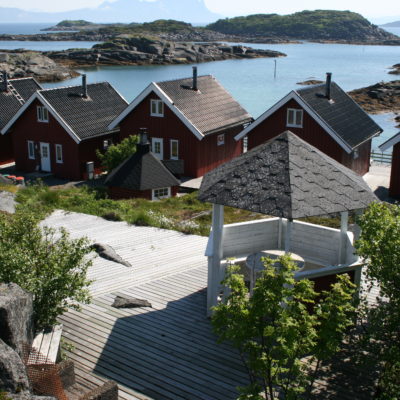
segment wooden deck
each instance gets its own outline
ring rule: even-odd
[[[121,399],[205,400],[212,399],[228,400],[237,398],[236,386],[247,384],[247,377],[237,353],[225,344],[217,344],[209,321],[206,317],[207,260],[204,254],[208,238],[153,228],[132,226],[122,222],[110,222],[95,216],[57,211],[44,221],[49,226],[66,228],[73,237],[87,236],[91,240],[111,245],[119,255],[132,264],[133,269],[96,257],[88,275],[95,280],[91,287],[93,298],[92,304],[84,306],[80,312],[70,310],[60,320],[64,327],[62,336],[76,347],[69,355],[74,361],[78,379],[89,383],[98,384],[108,379],[118,381]],[[341,364],[340,373],[329,374],[320,378],[315,399],[368,399],[370,394],[368,387],[361,396],[360,380],[369,381],[352,366]],[[117,295],[136,297],[150,301],[152,308],[116,309],[110,306]]]
[[[113,379],[119,383],[121,399],[219,399],[224,400],[237,398],[236,386],[247,383],[247,377],[237,353],[225,344],[218,345],[206,315],[207,260],[204,254],[207,238],[152,228],[131,226],[122,222],[110,222],[93,216],[57,211],[46,220],[46,225],[54,227],[65,227],[73,237],[87,236],[92,240],[111,245],[119,255],[131,263],[133,269],[96,257],[89,273],[89,277],[96,280],[91,287],[93,298],[92,304],[84,306],[81,312],[69,311],[60,320],[64,326],[63,337],[76,348],[69,356],[75,361],[77,375],[83,377],[91,371],[99,381]],[[110,306],[116,295],[125,295],[149,300],[154,308],[116,309]]]

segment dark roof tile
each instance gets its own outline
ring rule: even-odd
[[[161,82],[156,83],[158,87],[172,100],[174,104],[197,129],[204,135],[216,132],[228,126],[234,126],[252,121],[251,116],[223,87],[212,75],[198,76],[197,83],[198,91],[192,90],[192,78],[181,79]]]
[[[107,126],[126,108],[127,103],[115,89],[107,82],[87,84],[88,98],[82,97],[82,86],[78,86],[41,90],[40,93],[45,99],[55,110],[60,117],[71,127],[74,132],[81,140],[104,134],[109,133]]]
[[[226,163],[209,172],[204,176],[199,193],[199,200],[215,203],[286,218],[296,218],[334,213],[364,208],[373,201],[378,200],[361,177],[287,130],[277,137]]]

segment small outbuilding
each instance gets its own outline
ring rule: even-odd
[[[38,90],[42,89],[41,85],[33,78],[8,79],[7,74],[4,72],[0,78],[0,131],[2,130],[31,96]],[[0,135],[0,165],[6,163],[14,161],[14,154],[11,134],[6,135]]]
[[[157,200],[172,197],[177,194],[180,182],[163,163],[163,162],[150,151],[150,144],[147,139],[147,135],[142,133],[140,137],[140,142],[138,143],[136,152],[110,173],[106,179],[105,184],[108,188],[109,196],[114,199],[133,198],[144,198],[150,200]]]
[[[292,91],[265,112],[236,136],[236,140],[241,140],[247,137],[249,150],[275,137],[285,130],[289,129],[298,136],[342,164],[362,176],[369,171],[370,164],[371,142],[372,138],[380,134],[382,130],[366,112],[345,92],[334,82],[331,82],[331,74],[327,72],[327,78],[325,83],[311,86]]]
[[[213,203],[213,225],[206,252],[208,259],[208,309],[215,305],[223,290],[220,284],[223,278],[228,259],[232,258],[248,265],[249,256],[256,255],[261,251],[270,252],[284,251],[294,253],[305,262],[305,267],[295,275],[296,279],[313,279],[317,290],[328,289],[337,274],[348,273],[356,284],[360,283],[362,263],[354,253],[353,241],[358,237],[358,229],[355,234],[348,232],[348,211],[359,212],[377,199],[363,179],[358,175],[289,131],[280,135],[206,174],[203,179],[198,196],[199,200]],[[264,214],[276,217],[228,225],[223,225],[223,209],[224,205]],[[297,218],[332,214],[341,213],[341,230],[294,220]]]
[[[200,177],[210,170],[242,153],[242,141],[233,139],[253,118],[222,86],[212,75],[197,76],[197,69],[193,66],[193,76],[189,78],[158,82],[153,82],[140,94],[129,105],[108,127],[113,130],[119,127],[121,140],[143,128],[147,130],[151,143],[151,150],[154,155],[161,160],[182,160],[184,167],[183,175],[187,177]]]
[[[383,152],[388,150],[393,147],[392,157],[391,170],[389,190],[389,195],[396,199],[400,199],[400,132],[395,135],[379,146],[379,149]]]
[[[104,150],[111,144],[118,141],[118,128],[111,131],[106,128],[114,118],[126,108],[128,102],[107,82],[86,85],[86,76],[83,76],[82,85],[39,90],[35,92],[6,125],[2,130],[2,134],[11,134],[15,154],[15,163],[17,170],[28,172],[38,171],[49,172],[58,177],[75,180],[87,178],[87,163],[94,163],[95,170],[101,168],[95,150]]]

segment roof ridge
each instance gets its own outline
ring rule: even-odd
[[[40,92],[44,92],[53,90],[57,90],[75,88],[82,87],[82,84],[78,85],[62,86],[59,87],[47,88],[46,88],[38,90]],[[107,84],[111,86],[113,86],[107,81],[99,81],[101,82],[88,83],[87,86],[91,86],[101,84]]]
[[[175,79],[160,81],[156,82],[154,82],[158,84],[170,82],[175,82],[183,80],[191,79],[194,77],[192,76],[188,76],[190,77],[180,78]],[[215,79],[216,80],[214,76],[211,74],[208,74],[204,75],[199,75],[198,74],[197,79],[204,77],[210,77]]]

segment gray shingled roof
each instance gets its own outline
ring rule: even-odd
[[[197,83],[198,91],[192,90],[192,78],[181,79],[162,82],[158,82],[157,86],[170,97],[174,104],[199,131],[204,135],[216,132],[228,126],[234,126],[252,121],[253,119],[249,113],[228,93],[212,75],[198,76]]]
[[[331,84],[331,100],[325,97],[325,84],[312,86],[296,90],[296,92],[315,112],[328,125],[335,131],[338,136],[353,149],[374,136],[383,131],[362,108],[333,81]]]
[[[107,186],[118,187],[133,190],[140,190],[140,191],[174,186],[178,186],[180,183],[155,155],[150,150],[150,146],[138,144],[137,147],[137,152],[131,156],[111,172],[106,179],[105,183]]]
[[[3,80],[0,76],[0,131],[6,125],[22,106],[22,103],[20,102],[12,91],[6,92],[3,91]],[[11,86],[15,89],[22,98],[24,102],[28,100],[34,92],[43,88],[32,78],[23,78],[21,79],[9,79],[8,81]]]
[[[219,204],[285,218],[296,218],[320,215],[365,208],[368,204],[377,199],[361,177],[287,130],[277,137],[247,152],[211,171],[204,176],[200,189],[198,198],[202,201]]]
[[[126,108],[127,103],[115,89],[107,82],[87,84],[88,98],[82,98],[82,86],[78,86],[41,90],[40,93],[50,104],[64,121],[69,125],[80,139],[84,139],[103,134],[110,133],[107,128],[110,123]]]

